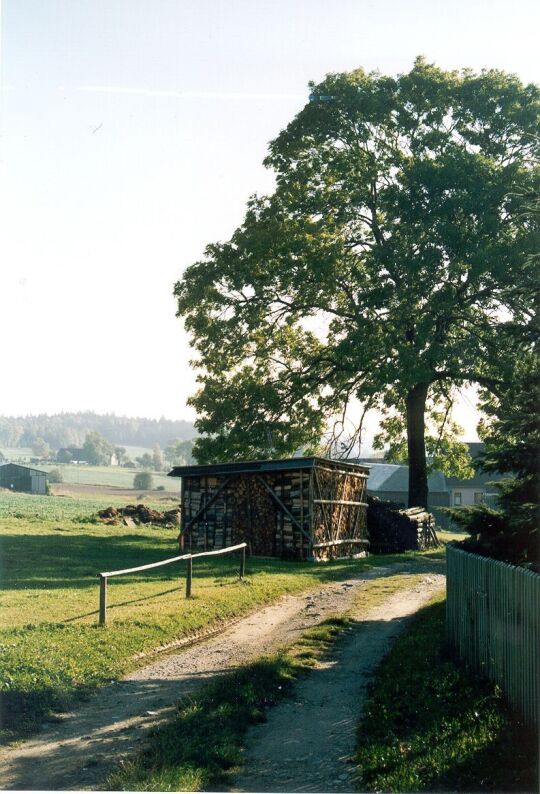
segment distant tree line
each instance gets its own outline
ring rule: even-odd
[[[70,446],[82,447],[89,433],[99,433],[113,445],[120,444],[147,447],[153,447],[156,443],[164,447],[170,444],[172,439],[188,440],[195,435],[193,424],[183,420],[176,421],[163,418],[157,420],[137,417],[125,417],[112,414],[101,415],[91,412],[57,414],[49,416],[44,414],[14,417],[0,416],[0,446],[11,447],[32,447],[44,444],[55,450]]]

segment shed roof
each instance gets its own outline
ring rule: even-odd
[[[317,465],[329,466],[338,470],[344,470],[366,475],[370,472],[367,466],[340,460],[335,460],[318,457],[298,457],[285,459],[257,461],[246,461],[201,465],[191,465],[174,467],[168,476],[179,477],[215,476],[225,474],[257,473],[284,470],[310,469]]]
[[[370,472],[367,484],[368,491],[387,491],[408,493],[408,481],[409,475],[408,471],[409,467],[405,465],[400,465],[381,463],[371,463],[369,467]],[[433,471],[428,478],[428,491],[432,493],[445,493],[448,491],[444,474],[439,471]]]
[[[5,472],[6,474],[8,469],[10,470],[15,469],[33,473],[46,475],[48,472],[19,464],[12,463],[8,463],[0,466],[0,473]]]

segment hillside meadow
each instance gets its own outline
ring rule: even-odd
[[[185,600],[185,562],[110,580],[107,627],[98,627],[98,572],[134,567],[177,555],[176,530],[149,526],[132,528],[100,525],[95,519],[95,511],[114,502],[109,493],[101,499],[31,496],[0,491],[0,604],[2,609],[0,689],[3,717],[2,738],[7,741],[32,731],[53,712],[65,709],[70,701],[117,677],[140,663],[139,655],[267,603],[286,593],[300,592],[325,582],[342,579],[375,565],[388,564],[392,557],[372,557],[366,560],[345,560],[317,566],[309,562],[295,563],[259,558],[248,559],[246,580],[239,581],[237,555],[194,562],[193,598]],[[163,503],[145,502],[163,510]],[[442,551],[431,555],[442,559]]]
[[[62,472],[63,482],[70,484],[113,486],[125,489],[132,489],[135,473],[142,471],[142,469],[132,469],[115,466],[101,466],[58,464],[40,464],[37,468],[47,471],[58,469]],[[180,479],[168,477],[165,473],[159,473],[152,472],[153,484],[154,488],[161,487],[168,491],[180,492]]]

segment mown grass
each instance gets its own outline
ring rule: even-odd
[[[265,720],[268,709],[291,694],[294,682],[316,665],[351,622],[349,614],[326,620],[304,633],[300,639],[284,651],[263,657],[223,677],[180,701],[175,718],[167,724],[155,730],[146,746],[131,758],[122,762],[106,781],[105,788],[114,790],[175,791],[197,791],[226,784],[242,763],[242,749],[246,732],[250,726]],[[398,590],[411,587],[419,581],[419,575],[395,575],[387,578],[365,582],[357,602],[366,610],[382,603]]]
[[[471,674],[450,654],[445,644],[445,603],[442,596],[418,613],[409,631],[399,639],[373,679],[370,695],[358,733],[358,749],[356,757],[358,790],[398,792],[411,791],[538,791],[537,739],[505,705],[497,687]]]
[[[257,558],[249,559],[245,582],[238,581],[238,557],[228,557],[196,562],[192,600],[184,599],[184,563],[109,581],[108,627],[96,627],[98,603],[98,573],[157,561],[177,554],[176,531],[149,527],[125,528],[92,523],[93,504],[79,505],[82,514],[56,521],[39,515],[35,500],[47,499],[52,511],[69,499],[8,494],[9,499],[19,499],[15,516],[2,514],[0,497],[0,604],[4,621],[0,634],[0,692],[2,703],[0,739],[11,740],[34,730],[52,713],[66,708],[74,697],[83,696],[96,687],[118,677],[141,662],[134,657],[270,602],[285,593],[299,592],[324,583],[348,577],[370,567],[388,564],[398,558],[386,557],[341,561],[319,566]],[[419,559],[418,555],[400,555],[399,561]]]

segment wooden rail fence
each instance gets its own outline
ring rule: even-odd
[[[450,643],[473,668],[500,685],[507,699],[522,715],[529,724],[538,724],[540,628],[540,575],[531,571],[464,551],[449,544],[447,548],[447,634]]]
[[[140,572],[186,560],[187,564],[185,597],[189,598],[192,593],[193,567],[193,560],[197,558],[229,554],[236,551],[240,551],[239,579],[243,579],[245,574],[246,552],[247,543],[244,542],[239,544],[221,549],[193,554],[186,554],[149,564],[132,568],[114,571],[100,573],[99,624],[102,626],[106,624],[107,601],[107,583],[109,578],[115,577],[127,574]]]

